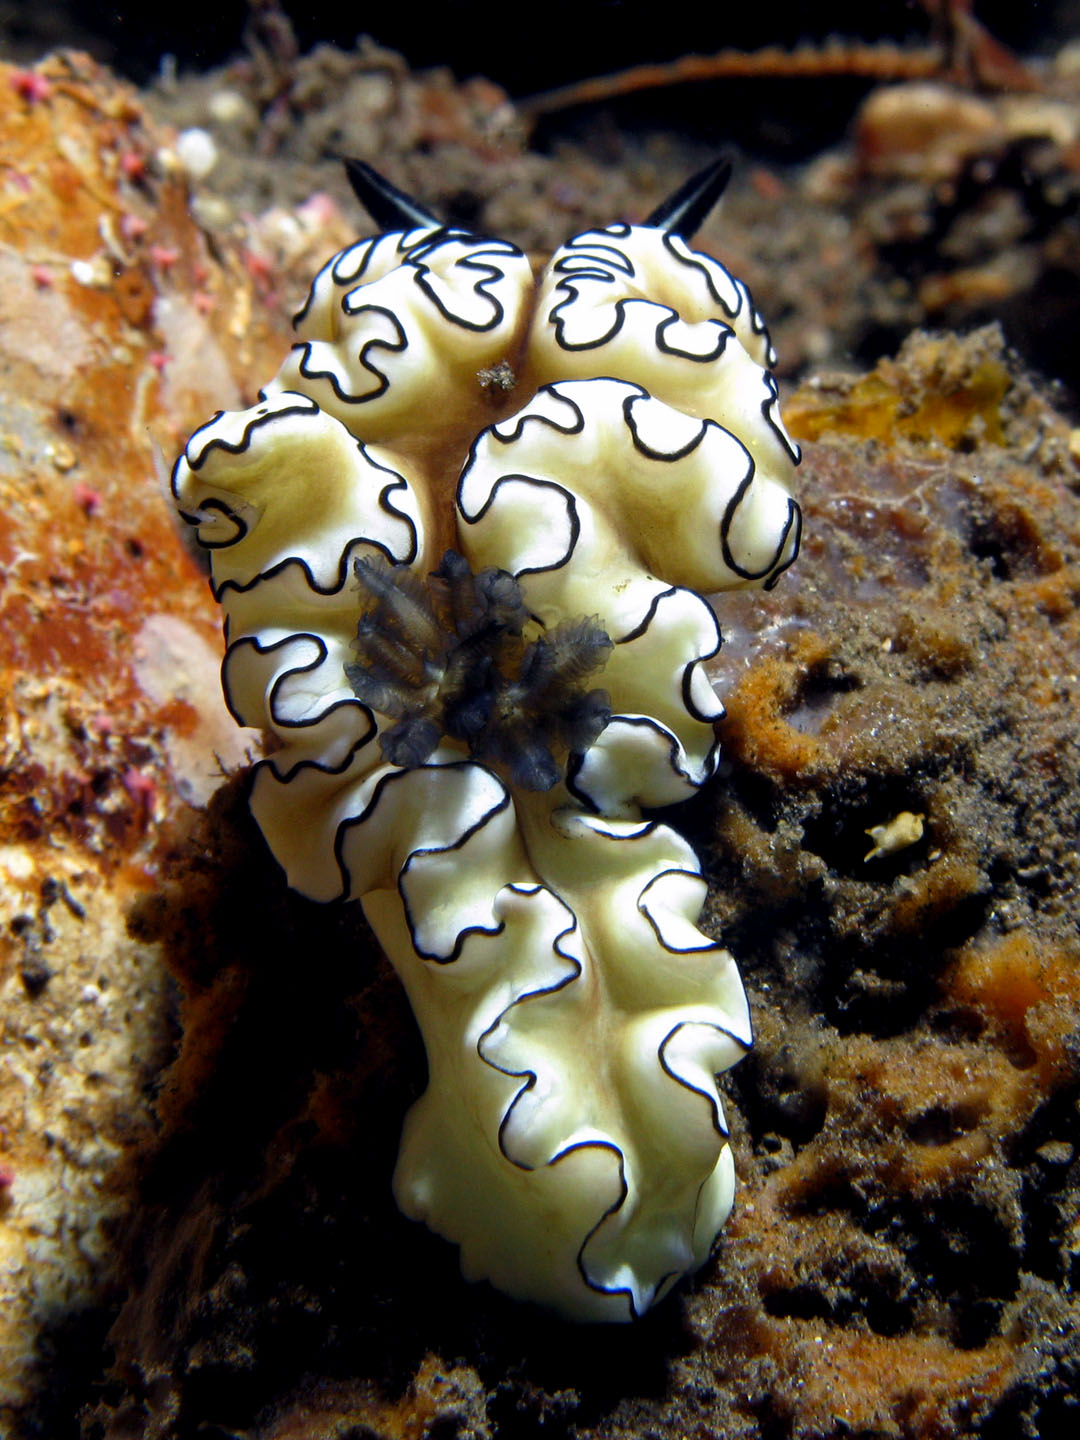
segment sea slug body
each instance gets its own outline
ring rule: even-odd
[[[714,773],[720,707],[704,668],[721,643],[708,593],[773,584],[798,553],[800,517],[790,489],[798,453],[782,429],[768,337],[744,285],[685,243],[724,185],[721,165],[696,177],[642,226],[613,225],[572,238],[536,280],[516,246],[446,226],[356,162],[353,183],[386,233],[351,246],[324,266],[296,323],[297,344],[251,410],[219,414],[192,436],[172,475],[176,505],[211,554],[213,589],[225,612],[224,692],[237,721],[265,729],[274,742],[252,776],[251,809],[291,885],[316,901],[358,899],[408,992],[428,1049],[429,1085],[406,1119],[393,1188],[401,1208],[459,1246],[463,1273],[579,1320],[632,1320],[707,1259],[732,1203],[734,1169],[717,1079],[752,1043],[746,999],[732,956],[697,927],[706,892],[697,859],[674,830],[641,812],[687,798]],[[517,384],[494,387],[481,377],[512,372]]]

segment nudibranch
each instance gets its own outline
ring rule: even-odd
[[[515,245],[444,223],[356,161],[350,179],[382,230],[327,262],[295,322],[296,345],[252,409],[217,415],[193,434],[172,475],[176,506],[210,553],[213,590],[225,613],[224,693],[237,722],[267,731],[269,752],[252,773],[251,810],[291,886],[317,902],[357,899],[406,988],[426,1043],[430,1083],[406,1118],[393,1185],[400,1208],[459,1246],[463,1273],[577,1320],[632,1320],[707,1259],[733,1201],[733,1161],[717,1080],[752,1044],[747,1002],[732,955],[698,928],[706,887],[691,846],[648,811],[688,798],[714,773],[721,708],[705,670],[722,641],[708,593],[773,584],[798,553],[800,514],[791,489],[798,452],[783,429],[767,331],[744,285],[688,242],[727,181],[722,161],[696,176],[642,225],[613,224],[572,237],[538,277]],[[515,758],[534,724],[544,730],[536,764]],[[547,693],[559,693],[560,719],[541,725]],[[534,709],[515,731],[513,708],[527,691]]]

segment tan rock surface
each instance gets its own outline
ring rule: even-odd
[[[3,1026],[0,1071],[0,1429],[48,1372],[51,1337],[108,1292],[118,1235],[131,1210],[131,1158],[154,1130],[153,1096],[173,1038],[173,999],[157,949],[128,936],[127,913],[135,898],[154,891],[177,817],[204,800],[253,742],[238,733],[219,699],[218,619],[199,571],[178,534],[161,495],[161,455],[224,394],[238,397],[274,342],[266,322],[234,323],[240,308],[253,309],[253,290],[235,255],[219,264],[187,214],[184,185],[161,171],[156,156],[167,137],[148,122],[135,96],[81,57],[68,55],[43,64],[29,88],[11,68],[0,66],[0,661],[0,988]]]

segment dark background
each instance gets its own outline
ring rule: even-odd
[[[545,21],[543,6],[521,8],[492,0],[443,0],[436,4],[342,4],[340,0],[289,0],[283,5],[303,50],[322,40],[349,47],[360,32],[402,52],[415,67],[448,64],[462,77],[484,73],[518,96],[645,61],[659,61],[695,51],[707,53],[727,47],[750,49],[772,44],[788,46],[831,36],[917,40],[930,34],[931,20],[920,0],[832,0],[815,6],[774,4],[760,7],[716,3],[704,14],[643,0],[553,0]],[[142,84],[156,74],[163,54],[173,54],[181,67],[209,68],[237,55],[253,6],[245,0],[187,0],[183,7],[139,1],[65,0],[31,6],[24,0],[0,0],[0,39],[12,56],[26,62],[56,44],[76,44]],[[1002,42],[1023,52],[1051,46],[1080,30],[1080,0],[985,0],[974,7],[978,16]]]

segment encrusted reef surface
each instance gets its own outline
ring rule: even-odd
[[[1077,873],[1080,497],[1076,434],[989,327],[966,336],[918,334],[868,374],[814,374],[784,401],[789,428],[803,444],[804,555],[773,593],[716,601],[726,643],[711,668],[727,708],[720,779],[672,817],[702,855],[711,890],[705,927],[736,954],[750,996],[757,1048],[725,1081],[740,1186],[715,1261],[633,1327],[570,1327],[460,1279],[454,1250],[396,1212],[389,1187],[403,1114],[425,1087],[423,1053],[403,994],[354,906],[321,907],[288,893],[249,816],[239,764],[250,739],[230,735],[213,688],[214,617],[204,582],[165,517],[146,426],[167,452],[214,406],[248,402],[281,336],[266,267],[231,233],[208,245],[136,99],[82,62],[54,60],[47,94],[0,74],[4,131],[26,142],[4,183],[4,505],[4,1002],[1,1428],[50,1440],[322,1440],[676,1437],[1047,1437],[1071,1432],[1080,1368],[1076,1287],[1080,1245],[1080,954]]]
[[[132,1161],[156,1128],[152,1100],[175,1039],[168,975],[158,950],[128,933],[127,912],[136,898],[159,884],[173,820],[206,798],[258,739],[235,728],[220,699],[217,618],[199,569],[176,532],[155,477],[155,448],[170,450],[222,395],[243,393],[247,366],[265,367],[273,326],[252,305],[253,285],[234,256],[231,273],[215,261],[188,213],[185,186],[161,158],[170,136],[153,128],[135,94],[82,58],[69,55],[27,72],[0,65],[0,779],[0,1274],[0,1434],[29,1403],[47,1436],[74,1425],[86,1372],[99,1369],[114,1237],[134,1201]]]

